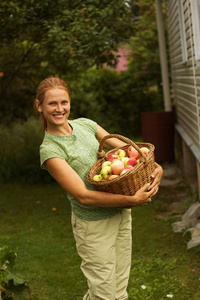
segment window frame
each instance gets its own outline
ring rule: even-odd
[[[197,67],[200,67],[200,19],[199,21],[200,15],[200,0],[192,0],[190,1],[191,7],[192,20],[193,34],[194,47],[195,57]]]
[[[180,30],[181,46],[182,58],[182,62],[183,64],[187,64],[188,63],[187,46],[186,40],[185,23],[184,13],[183,4],[183,0],[179,0],[178,2],[179,10],[179,18]]]

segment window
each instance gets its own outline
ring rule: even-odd
[[[186,64],[188,60],[187,53],[186,35],[185,30],[185,23],[183,7],[183,0],[179,0],[178,2],[179,8],[179,21],[180,27],[181,43],[182,57],[182,61],[185,65]]]
[[[191,4],[192,22],[193,28],[194,46],[195,55],[196,65],[199,66],[200,66],[200,19],[199,21],[200,15],[200,0],[191,0]]]

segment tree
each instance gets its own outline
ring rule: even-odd
[[[54,1],[46,0],[42,1],[38,0],[18,0],[8,1],[2,0],[0,6],[0,15],[1,19],[0,34],[0,100],[0,117],[5,119],[5,114],[15,117],[26,118],[26,114],[24,114],[32,104],[30,100],[34,97],[35,89],[39,81],[50,74],[62,76],[68,74],[76,74],[94,65],[99,66],[106,62],[109,65],[114,66],[117,59],[113,54],[117,49],[120,42],[124,41],[130,36],[132,16],[130,7],[122,1],[112,0],[62,0]]]
[[[159,55],[158,36],[157,31],[157,27],[155,5],[154,1],[150,0],[137,0],[135,7],[135,21],[133,27],[134,33],[130,39],[130,47],[132,51],[131,54],[129,64],[129,68],[133,75],[133,79],[140,82],[141,86],[147,91],[153,87],[162,95],[160,60]],[[163,2],[163,12],[165,15],[165,7]]]

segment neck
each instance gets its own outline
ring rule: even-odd
[[[52,126],[47,126],[47,132],[53,135],[62,136],[70,136],[72,133],[73,129],[69,123],[67,121],[66,124],[63,126],[58,126],[54,127],[56,126],[50,127]]]

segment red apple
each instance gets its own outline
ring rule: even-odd
[[[134,158],[130,158],[128,162],[127,161],[127,165],[135,166],[137,164],[137,160]]]
[[[128,169],[129,170],[133,168],[133,166],[132,165],[128,165],[123,169]]]
[[[113,174],[120,174],[124,168],[124,166],[123,162],[119,159],[114,159],[112,162],[111,166],[111,170]]]
[[[130,154],[129,156],[135,158],[136,160],[139,159],[140,155],[137,150],[133,150]]]
[[[132,151],[136,151],[136,150],[132,145],[130,145],[127,150],[127,153],[130,158],[130,154]]]
[[[117,154],[113,153],[112,153],[108,155],[107,160],[112,162],[114,159],[119,159],[119,156]]]

